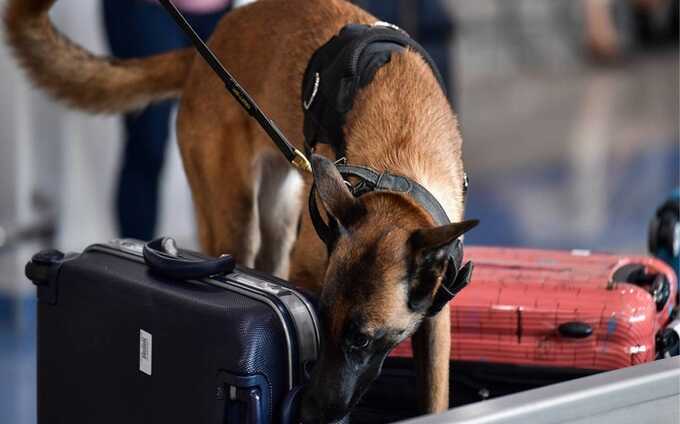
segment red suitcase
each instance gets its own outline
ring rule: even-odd
[[[657,356],[657,337],[666,325],[677,302],[677,278],[671,268],[659,260],[647,257],[620,256],[582,251],[563,252],[542,250],[470,247],[465,254],[476,263],[472,283],[451,302],[452,332],[452,361],[504,364],[591,370],[609,370],[651,361]],[[410,341],[406,341],[393,352],[392,357],[410,358],[412,354]]]
[[[676,331],[669,324],[677,304],[677,277],[671,269],[661,261],[647,257],[620,256],[582,251],[563,252],[541,250],[468,247],[465,255],[476,263],[472,281],[451,303],[452,333],[450,400],[452,407],[544,386],[608,370],[651,361],[658,357],[678,353],[680,343]],[[357,424],[394,422],[418,415],[410,340],[395,349],[384,365],[382,374],[364,397],[352,418]]]

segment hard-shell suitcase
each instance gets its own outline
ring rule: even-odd
[[[138,241],[122,240],[88,247],[82,254],[64,255],[55,251],[41,252],[27,266],[27,275],[38,287],[38,419],[40,423],[250,423],[289,422],[293,416],[287,397],[294,388],[304,382],[307,368],[316,358],[319,340],[318,326],[310,300],[300,291],[278,279],[231,265],[230,258],[209,259],[181,250],[178,257],[154,248],[143,252],[144,245]]]
[[[580,251],[565,252],[540,250],[468,247],[465,254],[475,265],[472,281],[451,303],[452,332],[451,371],[451,405],[455,406],[543,386],[604,371],[651,361],[656,358],[678,353],[678,321],[670,322],[677,312],[677,276],[663,261],[647,257],[628,257]],[[381,376],[364,398],[357,414],[357,422],[390,422],[417,414],[415,386],[410,340],[395,349],[386,362]]]
[[[451,305],[452,331],[452,346],[451,359],[458,361],[568,368],[586,370],[611,370],[654,360],[658,355],[657,337],[670,321],[671,314],[677,304],[677,285],[675,273],[664,262],[648,257],[628,257],[582,251],[567,252],[543,250],[470,247],[466,253],[475,264],[475,271],[471,284],[455,298]],[[392,356],[411,357],[411,346],[406,342],[395,350]]]

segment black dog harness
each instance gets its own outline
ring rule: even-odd
[[[343,178],[354,178],[359,182],[354,185],[347,183],[356,198],[368,192],[383,191],[403,194],[410,197],[430,214],[438,226],[451,223],[443,207],[429,191],[416,182],[406,177],[385,172],[381,173],[367,167],[347,164],[345,158],[346,143],[343,132],[347,114],[352,108],[356,94],[372,81],[377,71],[391,60],[392,53],[410,49],[420,54],[429,65],[444,92],[445,87],[442,77],[428,53],[402,30],[393,25],[381,22],[372,25],[349,24],[313,54],[304,75],[302,95],[304,114],[305,152],[310,158],[317,144],[329,144],[336,154],[336,166]],[[427,315],[434,316],[461,290],[469,283],[473,267],[470,261],[463,266],[463,244],[459,238],[450,246],[448,266],[441,286]],[[328,225],[322,217],[316,198],[316,188],[313,184],[309,199],[309,207],[311,219],[318,235],[330,250],[338,230],[337,224],[332,218]],[[464,192],[468,192],[467,176],[464,181]]]

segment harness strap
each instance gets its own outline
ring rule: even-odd
[[[442,206],[429,191],[415,181],[403,176],[392,174],[388,172],[379,173],[372,169],[363,166],[338,164],[337,167],[342,176],[352,176],[360,178],[368,187],[371,191],[386,191],[405,194],[411,197],[429,213],[438,225],[444,225],[451,222]]]
[[[330,225],[325,222],[321,215],[317,202],[316,195],[317,191],[316,184],[312,182],[308,204],[310,214],[310,218],[318,236],[326,246],[329,252],[334,242],[335,231],[331,230]],[[333,222],[332,218],[329,222]]]

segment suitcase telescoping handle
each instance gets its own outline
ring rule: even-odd
[[[148,266],[154,271],[168,278],[176,280],[189,280],[206,278],[215,275],[230,273],[235,269],[235,262],[232,256],[226,254],[214,259],[190,258],[181,255],[174,239],[165,237],[154,240],[146,244],[143,249],[143,256]]]

